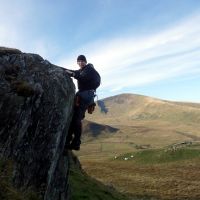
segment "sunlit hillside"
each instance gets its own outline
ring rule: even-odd
[[[98,101],[98,108],[93,115],[89,115],[86,117],[92,121],[108,124],[125,125],[132,125],[136,122],[143,121],[154,121],[158,120],[167,122],[172,123],[184,123],[188,124],[195,123],[200,123],[200,104],[190,103],[177,102],[162,100],[146,96],[131,94],[123,94],[111,97]]]
[[[118,129],[117,133],[113,134],[106,134],[107,137],[98,137],[97,145],[93,145],[95,148],[104,149],[108,148],[113,150],[114,153],[122,150],[131,150],[136,146],[147,147],[164,147],[171,144],[186,141],[196,141],[200,140],[200,104],[190,103],[175,102],[157,99],[150,97],[140,95],[128,94],[123,94],[121,95],[111,97],[101,100],[94,114],[90,115],[88,114],[86,118],[91,121],[99,123],[103,126],[108,125]],[[110,146],[104,148],[101,146]]]
[[[200,183],[198,176],[199,172],[200,154],[200,104],[194,103],[168,101],[140,95],[128,94],[123,94],[104,99],[98,102],[98,106],[94,114],[85,116],[88,121],[84,121],[84,131],[81,148],[81,151],[77,153],[84,169],[90,175],[107,185],[110,185],[120,191],[128,195],[132,198],[143,199],[172,199],[200,199],[199,187]],[[94,132],[93,124],[98,124],[98,137]],[[104,127],[112,127],[110,130]],[[116,132],[111,132],[114,128]]]

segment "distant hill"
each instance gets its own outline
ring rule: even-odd
[[[177,102],[162,100],[146,96],[133,94],[122,94],[106,98],[102,100],[98,101],[98,107],[95,112],[92,116],[87,115],[87,119],[93,121],[101,123],[113,124],[124,125],[130,125],[134,121],[142,121],[155,120],[166,121],[172,123],[200,123],[200,104],[196,103]]]
[[[144,146],[153,147],[163,147],[175,143],[187,141],[200,141],[200,104],[183,102],[176,102],[163,100],[141,95],[131,94],[122,94],[100,100],[96,109],[92,115],[86,115],[86,119],[102,125],[106,124],[114,128],[120,129],[114,134],[105,134],[106,138],[99,141],[99,137],[95,139],[97,144],[101,142],[106,144],[108,149],[112,147],[111,151],[121,152],[130,150],[135,147],[139,148]],[[87,129],[88,133],[89,129]]]
[[[196,103],[180,102],[167,101],[146,96],[131,94],[122,94],[100,100],[94,114],[86,116],[86,119],[93,122],[87,122],[85,126],[85,135],[97,135],[91,132],[95,130],[100,130],[99,132],[105,134],[97,134],[98,136],[86,141],[82,143],[81,150],[78,154],[83,167],[87,173],[108,185],[112,185],[120,191],[130,195],[131,199],[138,197],[135,199],[200,199],[198,172],[199,174],[200,151],[199,147],[200,137],[200,104]],[[106,129],[104,125],[118,129],[114,135],[109,132],[100,131]],[[100,125],[92,127],[94,121]],[[188,190],[185,188],[193,188]]]
[[[104,136],[116,133],[119,129],[106,125],[93,122],[86,120],[84,120],[83,123],[83,137],[86,138],[90,137],[95,138],[101,135],[102,136]]]

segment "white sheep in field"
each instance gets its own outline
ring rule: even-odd
[[[127,156],[126,158],[125,156],[124,160],[128,160]]]
[[[117,159],[117,156],[116,156],[113,158]]]
[[[131,155],[131,159],[132,158],[135,156]]]

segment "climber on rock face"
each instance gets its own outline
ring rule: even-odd
[[[101,79],[99,74],[94,68],[92,64],[87,64],[87,61],[85,56],[83,55],[79,55],[77,59],[77,63],[81,69],[77,70],[72,70],[66,69],[66,73],[71,77],[77,79],[78,87],[78,91],[75,96],[74,109],[73,117],[71,122],[66,140],[65,147],[65,151],[66,149],[73,150],[80,150],[81,139],[82,127],[82,120],[84,119],[86,110],[88,110],[88,113],[92,114],[93,111],[96,104],[94,102],[94,98],[96,95],[96,91],[97,87],[99,87]]]

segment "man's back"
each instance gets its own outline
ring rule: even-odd
[[[75,73],[75,74],[74,78],[77,79],[78,83],[78,87],[79,91],[92,90],[96,90],[96,89],[100,84],[100,76],[98,72],[95,69],[92,64],[87,64],[86,66],[78,70],[74,71]]]

